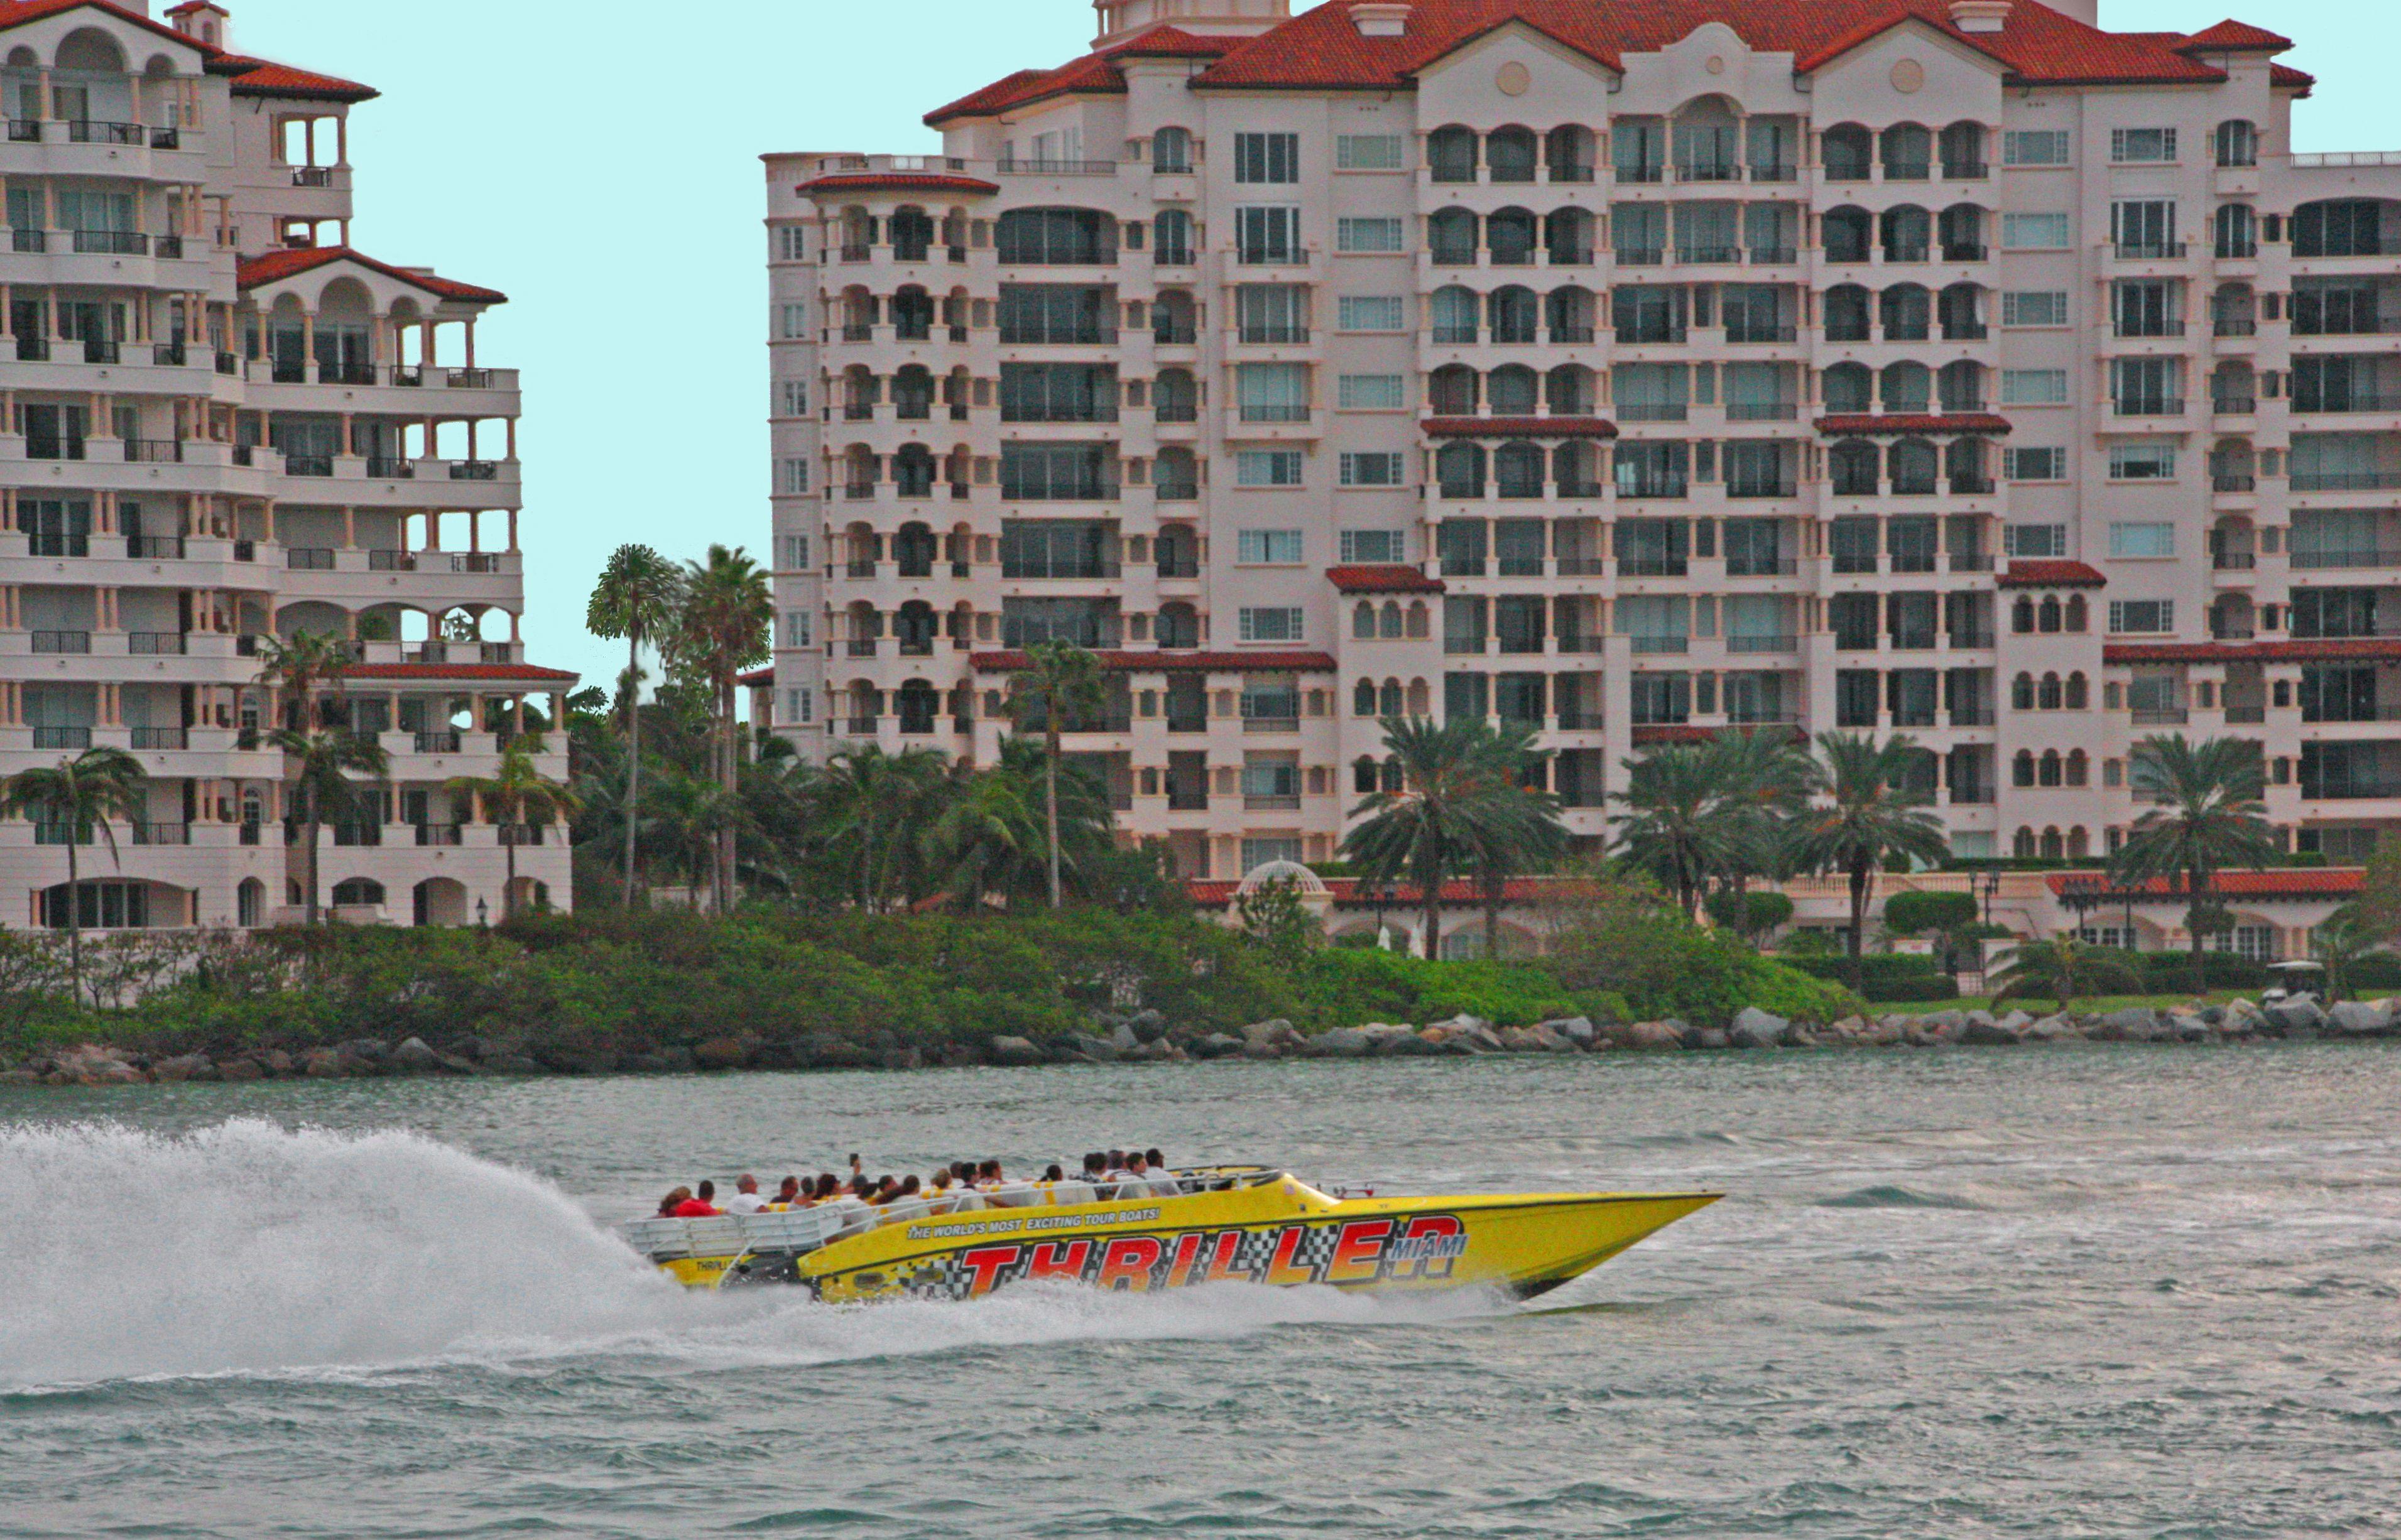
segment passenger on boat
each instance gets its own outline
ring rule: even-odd
[[[712,1203],[716,1189],[712,1181],[703,1180],[699,1185],[697,1196],[687,1193],[674,1207],[671,1217],[680,1218],[718,1217],[722,1211]]]
[[[1053,1163],[1047,1166],[1042,1179],[1042,1184],[1047,1186],[1060,1182],[1066,1179],[1062,1164]]]
[[[660,1202],[656,1217],[665,1218],[675,1217],[679,1206],[692,1198],[692,1191],[689,1187],[678,1186],[670,1191]]]
[[[801,1179],[796,1176],[787,1176],[780,1184],[772,1206],[781,1209],[790,1209],[806,1206],[809,1199]]]
[[[1100,1152],[1088,1152],[1083,1161],[1082,1179],[1095,1182],[1103,1179],[1108,1164],[1106,1155]]]
[[[976,1185],[980,1191],[988,1191],[1004,1184],[1001,1163],[995,1158],[983,1161],[978,1168]]]
[[[726,1212],[736,1215],[748,1215],[764,1211],[768,1202],[759,1194],[757,1178],[746,1172],[736,1179],[736,1194],[725,1205]]]
[[[1155,1177],[1163,1177],[1171,1175],[1162,1152],[1159,1148],[1152,1148],[1146,1152],[1146,1162]]]
[[[870,1201],[876,1206],[886,1206],[915,1197],[921,1190],[920,1180],[913,1173],[898,1182],[888,1175],[882,1179],[877,1195]]]

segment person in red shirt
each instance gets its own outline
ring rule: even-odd
[[[712,1202],[715,1192],[713,1181],[704,1180],[699,1185],[698,1195],[687,1197],[676,1206],[671,1217],[683,1218],[716,1217],[722,1213]]]

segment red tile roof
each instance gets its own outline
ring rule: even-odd
[[[1074,94],[1123,94],[1127,88],[1124,75],[1115,60],[1156,57],[1214,59],[1241,45],[1243,40],[1203,37],[1161,25],[1051,70],[1020,70],[989,86],[926,114],[923,121],[933,128],[960,117],[988,116],[1046,100]]]
[[[1374,907],[1379,904],[1379,889],[1357,878],[1322,879],[1334,906],[1342,908]],[[1511,878],[1503,883],[1504,903],[1520,903],[1568,891],[1574,879],[1544,878]],[[1219,907],[1233,902],[1240,881],[1221,879],[1187,879],[1187,894],[1197,904]],[[1439,894],[1445,906],[1472,906],[1482,905],[1486,897],[1481,883],[1457,879],[1445,881]],[[1414,883],[1399,882],[1379,894],[1385,906],[1397,910],[1420,904],[1421,890]]]
[[[444,663],[370,663],[351,665],[343,672],[345,681],[372,680],[413,681],[532,681],[571,683],[581,676],[573,672],[539,667],[528,664]]]
[[[1631,727],[1631,741],[1638,745],[1667,743],[1707,743],[1728,732],[1752,735],[1761,732],[1801,734],[1801,729],[1790,724],[1737,725],[1726,727],[1699,726],[1688,724],[1645,724]]]
[[[770,666],[737,675],[736,685],[754,688],[773,685],[775,677],[775,669]]]
[[[213,51],[197,39],[185,35],[137,11],[105,0],[0,0],[0,32],[82,7],[92,8],[133,24],[153,34],[194,48],[205,55]]]
[[[278,281],[340,261],[347,261],[446,299],[483,304],[506,303],[507,295],[498,291],[401,268],[366,256],[346,246],[280,249],[240,262],[238,277],[239,285],[243,291]]]
[[[846,192],[952,192],[977,195],[991,195],[1000,191],[998,184],[982,179],[952,173],[871,171],[831,173],[798,184],[794,191],[803,196]]]
[[[1519,417],[1435,416],[1423,419],[1421,429],[1429,437],[1588,438],[1615,438],[1619,432],[1615,423],[1598,417],[1551,416]]]
[[[2106,584],[2106,577],[2089,564],[2069,560],[2038,559],[2012,561],[1998,578],[1997,586],[2003,588],[2065,587],[2101,587]]]
[[[1991,413],[1961,413],[1957,414],[1837,414],[1817,418],[1815,426],[1820,433],[1858,435],[1956,433],[2010,433],[2013,427],[2008,419]]]
[[[1349,565],[1327,568],[1326,577],[1338,591],[1346,593],[1444,593],[1447,585],[1439,579],[1428,576],[1417,567],[1402,565]]]
[[[1729,26],[1755,50],[1793,53],[1796,73],[1808,74],[1899,24],[1916,22],[1943,34],[1956,45],[1993,59],[2012,84],[2215,83],[2224,73],[2175,51],[2182,34],[2109,34],[2029,0],[2018,0],[1998,33],[1961,33],[1950,20],[1947,0],[1418,0],[1402,36],[1363,37],[1348,13],[1356,0],[1330,0],[1234,50],[1195,79],[1197,88],[1401,89],[1413,85],[1417,73],[1463,45],[1515,20],[1614,72],[1626,53],[1656,51],[1711,20]]]
[[[2325,868],[2293,867],[2257,871],[2224,870],[2212,874],[2207,892],[2230,897],[2266,898],[2317,898],[2344,896],[2359,892],[2364,884],[2364,870],[2356,868]],[[2154,878],[2131,889],[2138,897],[2180,898],[2188,892],[2183,880]],[[2054,895],[2065,893],[2075,883],[2094,881],[2096,877],[2055,872],[2045,879]],[[2099,877],[2106,892],[2114,895],[2130,891]]]
[[[2197,643],[2110,643],[2104,646],[2104,660],[2106,663],[2274,661],[2286,662],[2401,660],[2401,637],[2367,637],[2364,638]]]
[[[2176,47],[2179,52],[2189,53],[2206,50],[2228,51],[2283,51],[2294,46],[2291,40],[2258,27],[2227,19],[2189,37]]]
[[[317,100],[357,103],[378,98],[378,90],[360,83],[266,60],[221,52],[209,60],[208,72],[234,76],[230,90],[237,96]]]
[[[1300,650],[1243,652],[1227,651],[1111,650],[1096,651],[1101,668],[1113,672],[1336,672],[1336,660],[1328,653]],[[1010,673],[1027,667],[1029,655],[1020,649],[971,653],[970,664],[978,673]]]
[[[2270,76],[2271,88],[2295,89],[2306,98],[2315,84],[2315,76],[2298,69],[2280,63],[2271,65]]]

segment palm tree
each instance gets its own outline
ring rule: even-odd
[[[2276,853],[2271,828],[2265,815],[2263,765],[2257,743],[2235,738],[2215,738],[2194,744],[2179,734],[2147,736],[2135,746],[2129,768],[2129,784],[2137,798],[2152,803],[2134,822],[2109,868],[2114,884],[2133,888],[2152,879],[2181,879],[2189,904],[2188,918],[2193,990],[2205,994],[2205,919],[2214,872],[2231,864],[2263,867]]]
[[[1717,875],[1724,887],[1738,893],[1746,892],[1750,879],[1782,875],[1785,839],[1792,821],[1805,810],[1817,783],[1816,768],[1797,735],[1779,729],[1728,729],[1714,734],[1704,755],[1721,802],[1721,817],[1737,851]]]
[[[64,830],[69,879],[65,905],[75,1002],[79,1010],[85,999],[79,906],[80,883],[78,844],[85,827],[95,824],[108,845],[113,863],[118,862],[118,849],[110,820],[142,822],[146,812],[146,775],[137,758],[115,747],[92,747],[53,768],[33,768],[15,773],[0,784],[0,816],[30,816],[37,825]]]
[[[1038,879],[1045,867],[1042,854],[1047,823],[1030,794],[1033,788],[1020,776],[995,770],[964,777],[927,832],[927,840],[948,870],[951,889],[960,906],[973,910],[991,893],[1014,894],[1031,875]]]
[[[322,715],[315,701],[319,687],[330,684],[338,689],[354,658],[350,642],[332,634],[297,631],[288,640],[268,636],[259,639],[259,683],[279,694],[283,708],[273,715],[284,725],[304,729],[322,724]]]
[[[1011,677],[1011,690],[1016,699],[1040,703],[1047,756],[1045,805],[1050,904],[1054,910],[1063,904],[1057,773],[1064,719],[1072,714],[1098,709],[1105,699],[1098,659],[1092,652],[1071,642],[1053,640],[1036,644],[1027,650],[1028,665]]]
[[[517,878],[516,852],[524,831],[538,818],[546,823],[560,823],[573,818],[583,804],[569,787],[542,773],[536,759],[544,750],[540,735],[528,733],[515,737],[501,754],[495,777],[457,777],[447,783],[447,790],[471,796],[482,804],[487,817],[500,823],[505,853],[506,883],[502,908],[504,921],[516,913]]]
[[[2341,1001],[2348,991],[2348,976],[2352,968],[2379,947],[2379,939],[2349,905],[2344,905],[2312,929],[2310,940],[2311,951],[2326,967],[2327,1004]]]
[[[943,772],[943,757],[936,751],[919,746],[889,754],[879,745],[870,743],[844,749],[830,759],[822,782],[826,832],[838,847],[856,846],[852,853],[861,912],[873,912],[884,901],[895,865],[904,853],[910,829]]]
[[[1624,762],[1628,773],[1626,789],[1612,796],[1632,811],[1610,818],[1619,830],[1617,850],[1622,858],[1653,878],[1689,917],[1695,911],[1710,878],[1735,863],[1741,855],[1741,830],[1736,821],[1728,817],[1717,767],[1705,747],[1672,744]]]
[[[2052,940],[2025,940],[2017,944],[1993,979],[2000,986],[1992,1000],[1996,1006],[2010,999],[2024,996],[2054,998],[2062,1014],[2067,1011],[2076,998],[2114,989],[2126,994],[2140,991],[2143,980],[2132,967],[2105,955],[2071,934]]]
[[[1418,885],[1422,907],[1424,956],[1439,958],[1442,887],[1447,878],[1474,865],[1480,843],[1504,838],[1500,826],[1508,816],[1502,811],[1516,791],[1505,758],[1492,751],[1492,730],[1480,719],[1460,718],[1438,726],[1426,718],[1386,718],[1381,722],[1387,754],[1399,767],[1400,789],[1376,791],[1359,803],[1351,816],[1361,819],[1342,842],[1345,855],[1360,864],[1375,882],[1389,882],[1404,876]]]
[[[686,565],[680,614],[668,643],[669,662],[708,690],[715,719],[714,770],[720,787],[729,798],[738,797],[738,733],[735,715],[737,677],[743,670],[769,660],[773,602],[765,572],[741,549],[711,544],[703,562]],[[714,894],[718,913],[729,913],[734,903],[738,832],[730,819],[719,830]]]
[[[1856,992],[1863,988],[1862,945],[1874,873],[1889,860],[1900,858],[1934,863],[1950,854],[1943,825],[1928,808],[1931,797],[1908,784],[1921,752],[1907,735],[1896,735],[1879,745],[1868,735],[1826,731],[1817,737],[1826,802],[1810,806],[1792,825],[1790,851],[1794,865],[1806,870],[1844,872],[1848,881],[1850,922],[1847,948],[1851,987]]]
[[[351,771],[378,778],[389,773],[389,756],[375,739],[340,729],[280,728],[268,734],[269,743],[283,751],[306,830],[307,866],[306,923],[314,926],[320,920],[320,835],[326,814],[348,811],[358,799],[358,786],[348,777]]]
[[[628,639],[628,665],[621,686],[620,702],[625,717],[624,869],[624,904],[631,908],[635,896],[640,758],[639,656],[642,646],[662,634],[673,620],[683,593],[683,575],[650,546],[628,543],[614,551],[596,585],[587,606],[587,629],[599,637]]]
[[[1569,840],[1557,795],[1530,784],[1549,756],[1533,746],[1537,729],[1527,724],[1485,729],[1485,749],[1500,776],[1483,811],[1469,863],[1479,881],[1484,906],[1486,958],[1499,958],[1501,917],[1509,877],[1551,864],[1567,851]]]

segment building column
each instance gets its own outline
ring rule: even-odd
[[[308,383],[316,383],[315,323],[315,311],[304,308],[302,328],[304,340],[303,378]]]

